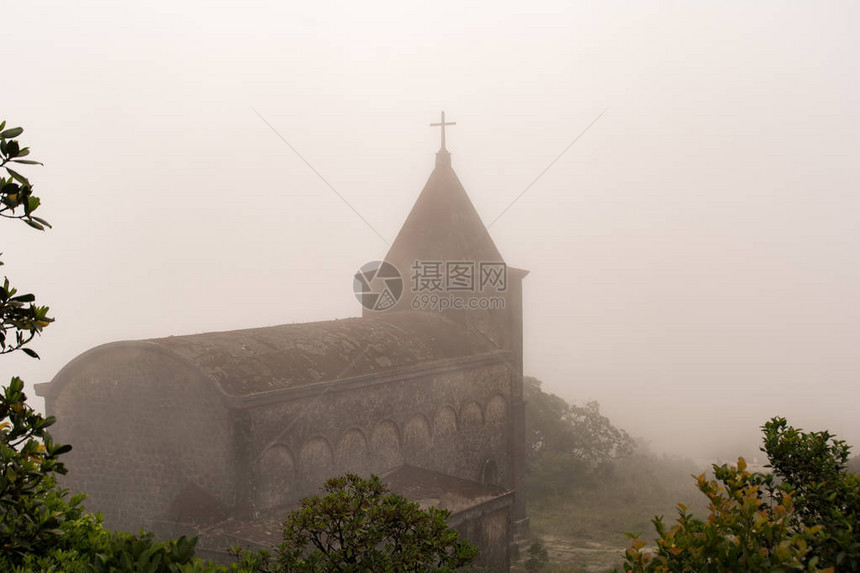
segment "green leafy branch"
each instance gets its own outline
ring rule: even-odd
[[[44,417],[27,405],[21,378],[14,377],[0,396],[0,552],[22,552],[30,550],[38,544],[54,538],[58,533],[62,516],[57,515],[45,504],[45,493],[54,487],[53,475],[67,473],[58,457],[70,450],[72,446],[55,444],[47,430],[56,420],[52,417]]]
[[[7,277],[0,289],[0,315],[3,319],[0,323],[0,354],[6,354],[19,349],[31,357],[40,358],[33,349],[24,347],[28,343],[55,319],[46,316],[50,309],[46,306],[36,306],[35,301],[35,296],[31,294],[17,294],[17,289],[11,287]]]
[[[51,227],[47,221],[33,214],[40,205],[40,199],[33,194],[33,186],[27,178],[9,165],[13,164],[41,165],[40,162],[22,158],[29,155],[30,151],[28,147],[22,147],[16,138],[24,132],[20,127],[5,129],[7,123],[3,120],[0,124],[0,216],[11,219],[18,219],[38,230],[44,230]],[[48,317],[49,307],[36,305],[34,294],[19,294],[17,289],[11,286],[8,278],[4,278],[3,286],[0,290],[0,354],[6,354],[20,349],[30,357],[40,358],[35,351],[25,346],[48,325],[53,322],[53,318]]]
[[[0,167],[6,171],[6,175],[0,175],[0,216],[7,218],[23,220],[28,225],[39,230],[43,230],[51,225],[46,221],[32,214],[40,206],[40,199],[33,194],[33,186],[25,176],[11,168],[9,164],[42,165],[40,162],[22,158],[29,155],[30,151],[28,147],[21,147],[16,138],[23,133],[23,127],[4,129],[7,123],[3,120],[0,124]]]

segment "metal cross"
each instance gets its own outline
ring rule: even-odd
[[[445,123],[445,113],[443,110],[441,113],[441,123],[431,123],[430,126],[437,126],[441,127],[441,149],[446,151],[445,126],[452,125],[456,125],[456,122]]]

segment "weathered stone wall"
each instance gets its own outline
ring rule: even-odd
[[[249,443],[252,453],[249,461],[254,468],[248,489],[252,497],[248,501],[259,510],[294,501],[306,495],[316,493],[326,478],[349,471],[361,474],[382,474],[404,463],[476,481],[488,480],[496,485],[511,486],[509,431],[508,433],[511,373],[502,360],[443,371],[412,371],[399,379],[370,381],[366,384],[343,388],[333,383],[303,390],[297,398],[257,406],[252,410]]]
[[[510,406],[513,378],[504,357],[479,357],[440,362],[403,371],[294,389],[274,399],[253,397],[252,403],[223,397],[218,388],[193,365],[151,344],[117,343],[92,350],[72,362],[58,374],[47,393],[47,411],[58,418],[55,439],[75,445],[66,458],[70,472],[61,485],[90,494],[88,508],[104,512],[109,527],[134,530],[156,521],[182,521],[188,506],[217,513],[219,507],[240,517],[295,502],[307,495],[317,493],[325,479],[346,472],[383,474],[405,463],[463,478],[511,488]]]
[[[230,417],[216,388],[194,368],[162,351],[139,344],[118,343],[97,348],[80,356],[61,371],[52,384],[54,390],[47,397],[47,410],[59,420],[51,431],[57,443],[71,443],[74,449],[63,458],[70,472],[62,478],[61,485],[90,495],[85,504],[89,510],[104,512],[107,527],[136,531],[152,519],[174,519],[182,504],[182,496],[193,496],[195,504],[233,506],[235,493],[231,453]]]
[[[485,512],[469,512],[478,514],[465,519],[454,527],[460,532],[461,537],[480,549],[480,554],[472,565],[491,572],[508,572],[510,565],[510,544],[511,540],[510,531],[511,526],[510,507],[504,506]]]

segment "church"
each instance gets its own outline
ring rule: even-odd
[[[502,572],[509,568],[514,534],[527,526],[524,492],[525,437],[524,433],[522,284],[526,271],[507,266],[454,171],[446,144],[443,112],[441,145],[431,174],[383,261],[364,266],[353,279],[363,316],[346,319],[110,343],[88,350],[68,363],[51,382],[37,385],[37,393],[45,398],[47,414],[57,417],[54,440],[75,446],[65,459],[69,472],[60,485],[89,494],[87,509],[104,513],[107,527],[132,531],[147,528],[163,538],[197,534],[200,557],[224,560],[228,546],[266,547],[279,543],[283,518],[304,497],[316,494],[326,478],[348,472],[379,475],[391,490],[423,505],[449,509],[449,523],[481,550],[477,564]]]

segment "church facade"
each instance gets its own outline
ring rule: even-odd
[[[103,512],[107,526],[127,530],[150,529],[162,536],[198,534],[202,555],[217,558],[227,547],[238,544],[263,547],[279,542],[282,517],[303,497],[317,493],[324,479],[347,472],[380,475],[394,491],[422,504],[450,509],[450,523],[481,550],[480,562],[492,569],[507,570],[514,531],[526,523],[523,485],[525,452],[522,386],[522,280],[526,273],[506,265],[453,170],[444,139],[433,172],[382,264],[397,271],[401,287],[392,289],[389,275],[357,274],[356,282],[362,289],[363,317],[106,344],[85,352],[66,365],[50,383],[37,385],[49,414],[56,416],[55,440],[75,446],[67,456],[69,471],[62,486],[89,493],[88,508]]]

